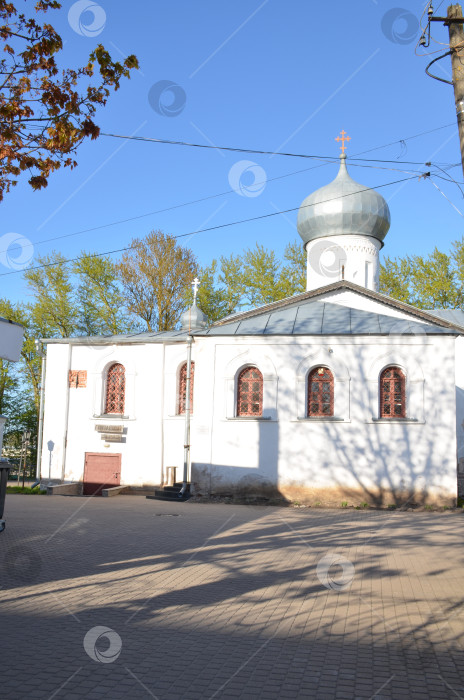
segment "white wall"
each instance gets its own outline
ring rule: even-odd
[[[239,486],[278,483],[281,488],[294,487],[318,489],[349,488],[362,492],[380,488],[389,491],[426,490],[432,496],[443,497],[456,495],[456,476],[455,391],[453,382],[437,382],[437,377],[454,376],[454,337],[428,337],[420,335],[411,337],[345,338],[304,339],[286,338],[208,338],[209,352],[204,352],[206,362],[202,370],[207,373],[215,366],[214,405],[209,446],[193,444],[194,477],[200,490],[226,492]],[[270,420],[231,419],[227,412],[230,366],[236,370],[245,364],[254,364],[265,369],[264,412]],[[317,364],[330,366],[335,376],[336,420],[303,420],[304,400],[301,377]],[[378,422],[378,375],[387,364],[397,364],[404,368],[407,378],[408,420]],[[266,399],[266,375],[277,391],[268,390]],[[197,366],[196,382],[200,382],[200,370]]]
[[[456,425],[454,371],[454,337],[418,335],[414,336],[354,337],[204,337],[195,339],[192,353],[195,364],[194,405],[191,428],[192,481],[201,492],[255,491],[278,485],[280,489],[352,489],[361,493],[378,490],[427,491],[431,496],[450,497],[456,494]],[[121,453],[121,484],[152,485],[162,483],[165,467],[177,466],[177,480],[182,479],[184,418],[177,415],[178,370],[186,358],[186,345],[180,343],[164,346],[160,344],[105,346],[68,346],[64,344],[48,344],[42,474],[46,478],[51,455],[51,478],[82,481],[85,452]],[[408,420],[378,422],[378,377],[383,366],[396,363],[406,371]],[[335,420],[304,419],[306,377],[310,368],[322,364],[331,367],[335,378]],[[256,363],[264,376],[264,420],[235,419],[235,379],[241,367]],[[126,367],[127,391],[125,419],[100,417],[105,368],[114,362],[120,362]],[[113,421],[124,426],[124,442],[105,443],[94,425]],[[68,362],[71,369],[88,371],[87,388],[68,388]],[[464,421],[464,369],[457,370],[458,398],[458,425]],[[458,448],[464,451],[464,429],[460,428]],[[69,394],[67,444],[65,448],[67,404]],[[53,451],[48,450],[47,442],[53,441]]]
[[[163,359],[164,351],[162,345],[72,346],[61,344],[49,344],[47,351],[47,368],[45,396],[44,442],[42,461],[42,476],[47,478],[50,453],[47,446],[48,441],[53,440],[54,446],[51,455],[51,478],[69,481],[81,481],[83,476],[85,452],[116,453],[122,454],[121,473],[121,484],[158,484],[161,479],[163,441],[162,434]],[[125,418],[103,416],[104,385],[102,381],[107,367],[115,362],[119,362],[124,365],[126,373]],[[106,442],[96,430],[96,424],[112,424],[124,425],[123,442]],[[87,388],[68,388],[68,361],[72,370],[87,370]],[[66,433],[66,422],[68,426],[66,451],[64,445]],[[68,395],[69,399],[68,421],[66,417]]]
[[[457,461],[458,473],[459,495],[464,498],[464,337],[461,336],[456,339],[456,348],[455,346],[456,358],[455,362],[456,370],[456,425],[457,447]]]
[[[307,291],[317,289],[333,282],[345,280],[374,291],[378,291],[379,283],[379,251],[382,244],[376,239],[366,235],[354,235],[344,234],[315,239],[306,245],[307,259]]]

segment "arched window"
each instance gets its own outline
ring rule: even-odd
[[[380,377],[380,418],[402,418],[406,417],[406,380],[405,375],[399,367],[395,366],[389,366],[382,371]]]
[[[307,417],[320,416],[334,416],[334,380],[332,372],[327,367],[317,367],[310,372],[308,376],[307,405]]]
[[[258,417],[262,415],[263,403],[263,378],[261,373],[258,368],[249,366],[242,370],[238,376],[237,385],[237,416],[251,416]]]
[[[179,415],[185,413],[186,395],[187,369],[187,363],[185,362],[180,369],[179,376],[178,399],[178,411],[177,411]],[[193,361],[191,364],[190,383],[190,389],[189,393],[190,397],[190,412],[193,413],[193,394],[194,374],[194,370],[195,364]]]
[[[107,373],[106,390],[105,413],[108,414],[124,414],[125,394],[125,367],[117,362],[109,367]]]

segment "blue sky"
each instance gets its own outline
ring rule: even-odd
[[[238,0],[231,2],[178,0],[79,2],[64,2],[62,10],[49,13],[48,18],[65,40],[63,60],[69,67],[84,64],[92,48],[101,41],[114,57],[136,53],[141,66],[96,116],[103,132],[295,153],[337,156],[340,150],[334,139],[343,128],[351,137],[347,157],[445,125],[452,125],[419,138],[377,149],[364,157],[398,161],[434,162],[442,166],[461,162],[452,87],[426,77],[424,68],[432,58],[416,57],[417,27],[426,2],[399,3],[370,0],[326,3],[297,0]],[[309,193],[335,178],[338,165],[300,158],[234,153],[101,137],[95,142],[84,143],[78,154],[79,167],[52,175],[47,190],[33,192],[24,180],[2,202],[0,242],[23,236],[34,244],[29,250],[41,255],[57,250],[72,258],[82,251],[102,252],[129,245],[131,238],[158,229],[176,235],[298,206]],[[430,252],[436,246],[445,251],[463,232],[463,218],[429,181],[415,180],[380,189],[390,205],[392,224],[382,253],[392,256]],[[296,239],[296,212],[183,238],[204,265],[214,257],[239,252],[257,242],[282,253],[287,243]],[[409,176],[401,171],[426,171],[425,166],[370,162],[371,167],[356,167],[347,163],[352,177],[363,185],[376,186]],[[1,276],[2,294],[14,300],[28,298],[20,274]],[[433,179],[455,206],[464,212],[464,200],[456,184]],[[151,213],[143,218],[51,242],[40,241]],[[19,252],[11,250],[8,255],[0,252],[0,274],[11,271],[11,261]],[[437,75],[450,79],[449,56],[436,67]],[[432,29],[437,41],[446,42],[447,30],[437,22]],[[161,210],[225,192],[222,196],[167,211]],[[460,165],[448,171],[459,183],[463,181]],[[447,50],[434,42],[428,51]],[[169,82],[179,87],[160,92]],[[440,13],[446,13],[447,3],[441,3]]]

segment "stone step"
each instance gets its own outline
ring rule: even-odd
[[[146,496],[147,499],[156,500],[160,500],[174,502],[183,502],[189,499],[191,495],[188,491],[184,493],[180,498],[179,491],[175,492],[166,492],[163,490],[155,490],[154,495]]]
[[[163,491],[168,492],[173,492],[177,493],[181,490],[182,486],[182,484],[178,485],[170,486],[165,486],[163,487]],[[187,488],[186,491],[190,493],[190,484],[187,484]]]

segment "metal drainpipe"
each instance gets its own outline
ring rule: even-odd
[[[44,400],[46,368],[46,353],[45,353],[42,341],[36,339],[35,343],[37,352],[41,357],[41,370],[40,393],[39,420],[38,425],[37,453],[36,472],[36,479],[39,483],[41,479],[42,453],[43,437]]]
[[[183,480],[182,487],[178,495],[179,499],[183,496],[187,489],[189,458],[190,460],[190,391],[191,369],[191,358],[193,337],[189,335],[187,339],[187,351],[186,386],[185,411],[184,444],[184,457]]]
[[[161,479],[160,484],[163,485],[166,483],[165,477],[164,458],[164,427],[165,423],[164,418],[165,394],[165,381],[166,351],[166,346],[163,342],[162,376],[161,397],[162,397],[161,404],[160,427],[160,448],[161,470]]]
[[[63,440],[63,452],[62,465],[61,482],[64,482],[65,478],[66,462],[67,453],[68,433],[69,412],[70,394],[69,377],[69,373],[71,369],[72,359],[72,346],[71,341],[68,346],[68,364],[66,376],[66,394],[65,417],[64,424],[65,430]]]

